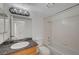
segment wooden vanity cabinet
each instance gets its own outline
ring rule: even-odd
[[[30,48],[26,49],[28,48],[20,50],[13,53],[10,53],[10,55],[37,55],[38,54],[37,49],[37,47],[32,47]]]

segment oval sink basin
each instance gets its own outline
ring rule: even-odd
[[[16,43],[11,46],[11,49],[18,49],[26,47],[29,45],[29,42],[18,42],[20,43]]]

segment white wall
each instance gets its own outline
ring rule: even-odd
[[[56,51],[60,54],[79,54],[79,6],[75,6],[77,7],[74,7],[64,12],[62,12],[54,16],[49,17],[52,21],[52,38],[50,43],[52,44],[50,45],[52,49],[52,52]]]

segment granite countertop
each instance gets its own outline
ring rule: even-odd
[[[0,55],[7,55],[14,52],[18,51],[19,50],[26,49],[39,45],[31,39],[23,39],[21,40],[16,40],[8,41],[9,43],[4,42],[4,43],[0,45]],[[25,42],[26,41],[30,43],[28,46],[20,49],[12,49],[10,48],[12,44],[18,43],[19,42],[23,42],[24,41]]]

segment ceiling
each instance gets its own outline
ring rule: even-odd
[[[76,5],[76,3],[55,3],[53,4],[52,2],[52,6],[50,3],[49,6],[48,3],[14,3],[12,4],[8,4],[9,6],[13,6],[26,9],[30,12],[31,15],[36,16],[46,17],[56,14],[58,12],[70,7],[74,5]],[[49,7],[47,7],[48,5]]]

